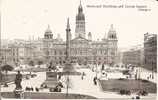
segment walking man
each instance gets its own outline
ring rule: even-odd
[[[96,84],[97,86],[97,77],[95,76],[93,80],[95,86]]]

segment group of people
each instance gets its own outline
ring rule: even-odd
[[[153,75],[151,74],[147,77],[148,81],[150,79],[154,79]]]
[[[39,92],[39,88],[35,87],[35,89],[32,87],[27,87],[26,86],[25,91],[33,91],[36,90],[34,91]]]

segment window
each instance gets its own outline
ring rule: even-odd
[[[57,54],[55,49],[54,54],[55,56]]]

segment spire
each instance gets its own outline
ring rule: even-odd
[[[111,29],[113,29],[113,24],[111,24]]]
[[[106,38],[106,33],[105,31],[104,38],[105,40]]]
[[[57,34],[57,39],[60,39],[60,34]]]
[[[50,25],[48,23],[48,29],[50,29]]]
[[[83,11],[82,7],[81,0],[80,0],[80,4],[78,10],[79,14],[80,13]]]
[[[80,6],[83,6],[81,4],[81,0],[80,1]]]
[[[48,23],[48,26],[45,32],[46,33],[52,33],[51,28],[50,30],[50,25]]]
[[[67,18],[67,29],[70,29],[69,18]]]

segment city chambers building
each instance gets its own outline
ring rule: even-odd
[[[80,4],[78,8],[78,12],[76,16],[76,22],[75,33],[73,33],[71,32],[68,36],[68,37],[70,40],[70,59],[72,63],[87,64],[114,64],[116,63],[117,53],[117,44],[118,40],[117,39],[117,34],[112,24],[109,30],[107,37],[102,38],[102,40],[94,41],[92,40],[92,36],[93,34],[91,32],[87,33],[86,32],[85,16],[83,10],[81,3]],[[66,59],[66,41],[63,41],[59,34],[57,38],[54,38],[51,30],[49,24],[48,27],[45,32],[44,35],[43,42],[44,58],[49,62],[54,62],[58,64],[64,64]],[[73,37],[72,39],[72,35],[75,35],[74,39]],[[87,38],[86,39],[86,34],[89,37]],[[67,25],[67,29],[69,26],[70,25]]]

